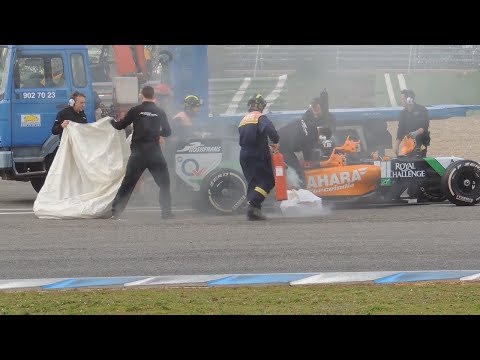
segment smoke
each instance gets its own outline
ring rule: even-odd
[[[177,209],[196,209],[203,213],[209,210],[214,213],[212,206],[207,199],[205,185],[207,180],[223,167],[219,165],[214,169],[210,169],[211,157],[218,157],[215,153],[201,153],[182,154],[183,161],[189,161],[183,168],[188,174],[193,169],[198,174],[190,174],[187,178],[196,183],[203,181],[201,190],[195,191],[185,178],[181,178],[176,172],[182,170],[182,162],[178,163],[175,159],[175,148],[170,137],[166,137],[162,151],[167,163],[170,179],[170,186],[172,201],[172,208]],[[228,126],[222,126],[211,124],[207,126],[202,119],[194,118],[194,124],[191,137],[184,145],[195,142],[208,146],[222,146],[221,160],[229,165],[222,168],[230,168],[242,175],[239,161],[240,147],[238,143],[238,131],[236,125]],[[159,207],[159,188],[148,170],[145,170],[135,189],[129,202],[130,207]],[[193,161],[188,159],[194,159],[198,165],[196,169]],[[184,147],[182,142],[181,144],[180,148]],[[209,169],[208,173],[204,172]]]
[[[286,174],[286,182],[287,188],[288,190],[295,189],[300,189],[301,181],[300,177],[297,173],[292,167],[288,167],[285,172]]]
[[[325,216],[331,213],[330,207],[324,205],[322,199],[306,189],[301,189],[297,190],[287,190],[288,198],[279,205],[283,215],[287,217],[312,217]]]

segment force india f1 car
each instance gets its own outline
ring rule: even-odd
[[[352,141],[348,135],[343,145],[339,147],[334,147],[329,155],[321,157],[316,166],[304,169],[306,188],[324,201],[380,203],[391,203],[413,199],[419,202],[441,202],[447,200],[458,206],[470,206],[480,202],[480,166],[477,162],[456,157],[422,157],[414,152],[395,158],[373,156],[367,159],[361,159],[357,156],[360,146],[360,141]],[[239,150],[236,138],[228,139],[197,139],[177,150],[175,157],[177,175],[196,198],[196,205],[201,206],[207,205],[220,213],[234,213],[243,208],[246,202],[247,185],[242,173],[238,160]]]

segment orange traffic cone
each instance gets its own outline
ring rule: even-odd
[[[284,162],[284,158],[282,154],[278,151],[272,155],[272,163],[274,168],[275,184],[276,200],[279,201],[288,200],[286,181],[285,167]]]

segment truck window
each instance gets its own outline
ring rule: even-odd
[[[76,87],[85,87],[86,85],[86,75],[85,66],[83,58],[84,57],[80,54],[72,54],[71,57],[71,62],[73,78],[73,85]]]
[[[15,69],[18,73],[19,77],[19,83],[15,83],[16,87],[27,88],[37,88],[44,87],[45,72],[44,59],[40,57],[37,56],[33,57],[21,57],[16,59],[15,65]]]
[[[46,82],[45,87],[63,87],[65,82],[63,61],[61,57],[52,57],[49,62],[49,66],[47,66],[46,70]]]
[[[35,57],[21,56],[17,57],[14,67],[14,78],[15,88],[43,88],[41,87],[54,88],[64,86],[64,69],[62,59],[60,55],[35,55]]]
[[[0,100],[2,100],[4,95],[6,86],[7,79],[6,75],[7,65],[9,50],[8,48],[1,47],[3,48],[0,48]]]

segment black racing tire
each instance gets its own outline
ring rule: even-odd
[[[223,168],[221,169],[217,169],[207,176],[203,184],[202,192],[205,194],[206,200],[209,206],[218,213],[223,214],[231,214],[238,213],[243,208],[246,203],[247,185],[245,178],[237,171],[230,169]]]
[[[441,185],[447,199],[452,203],[458,206],[472,206],[480,201],[480,164],[471,160],[459,160],[449,165],[446,169],[441,180]]]

